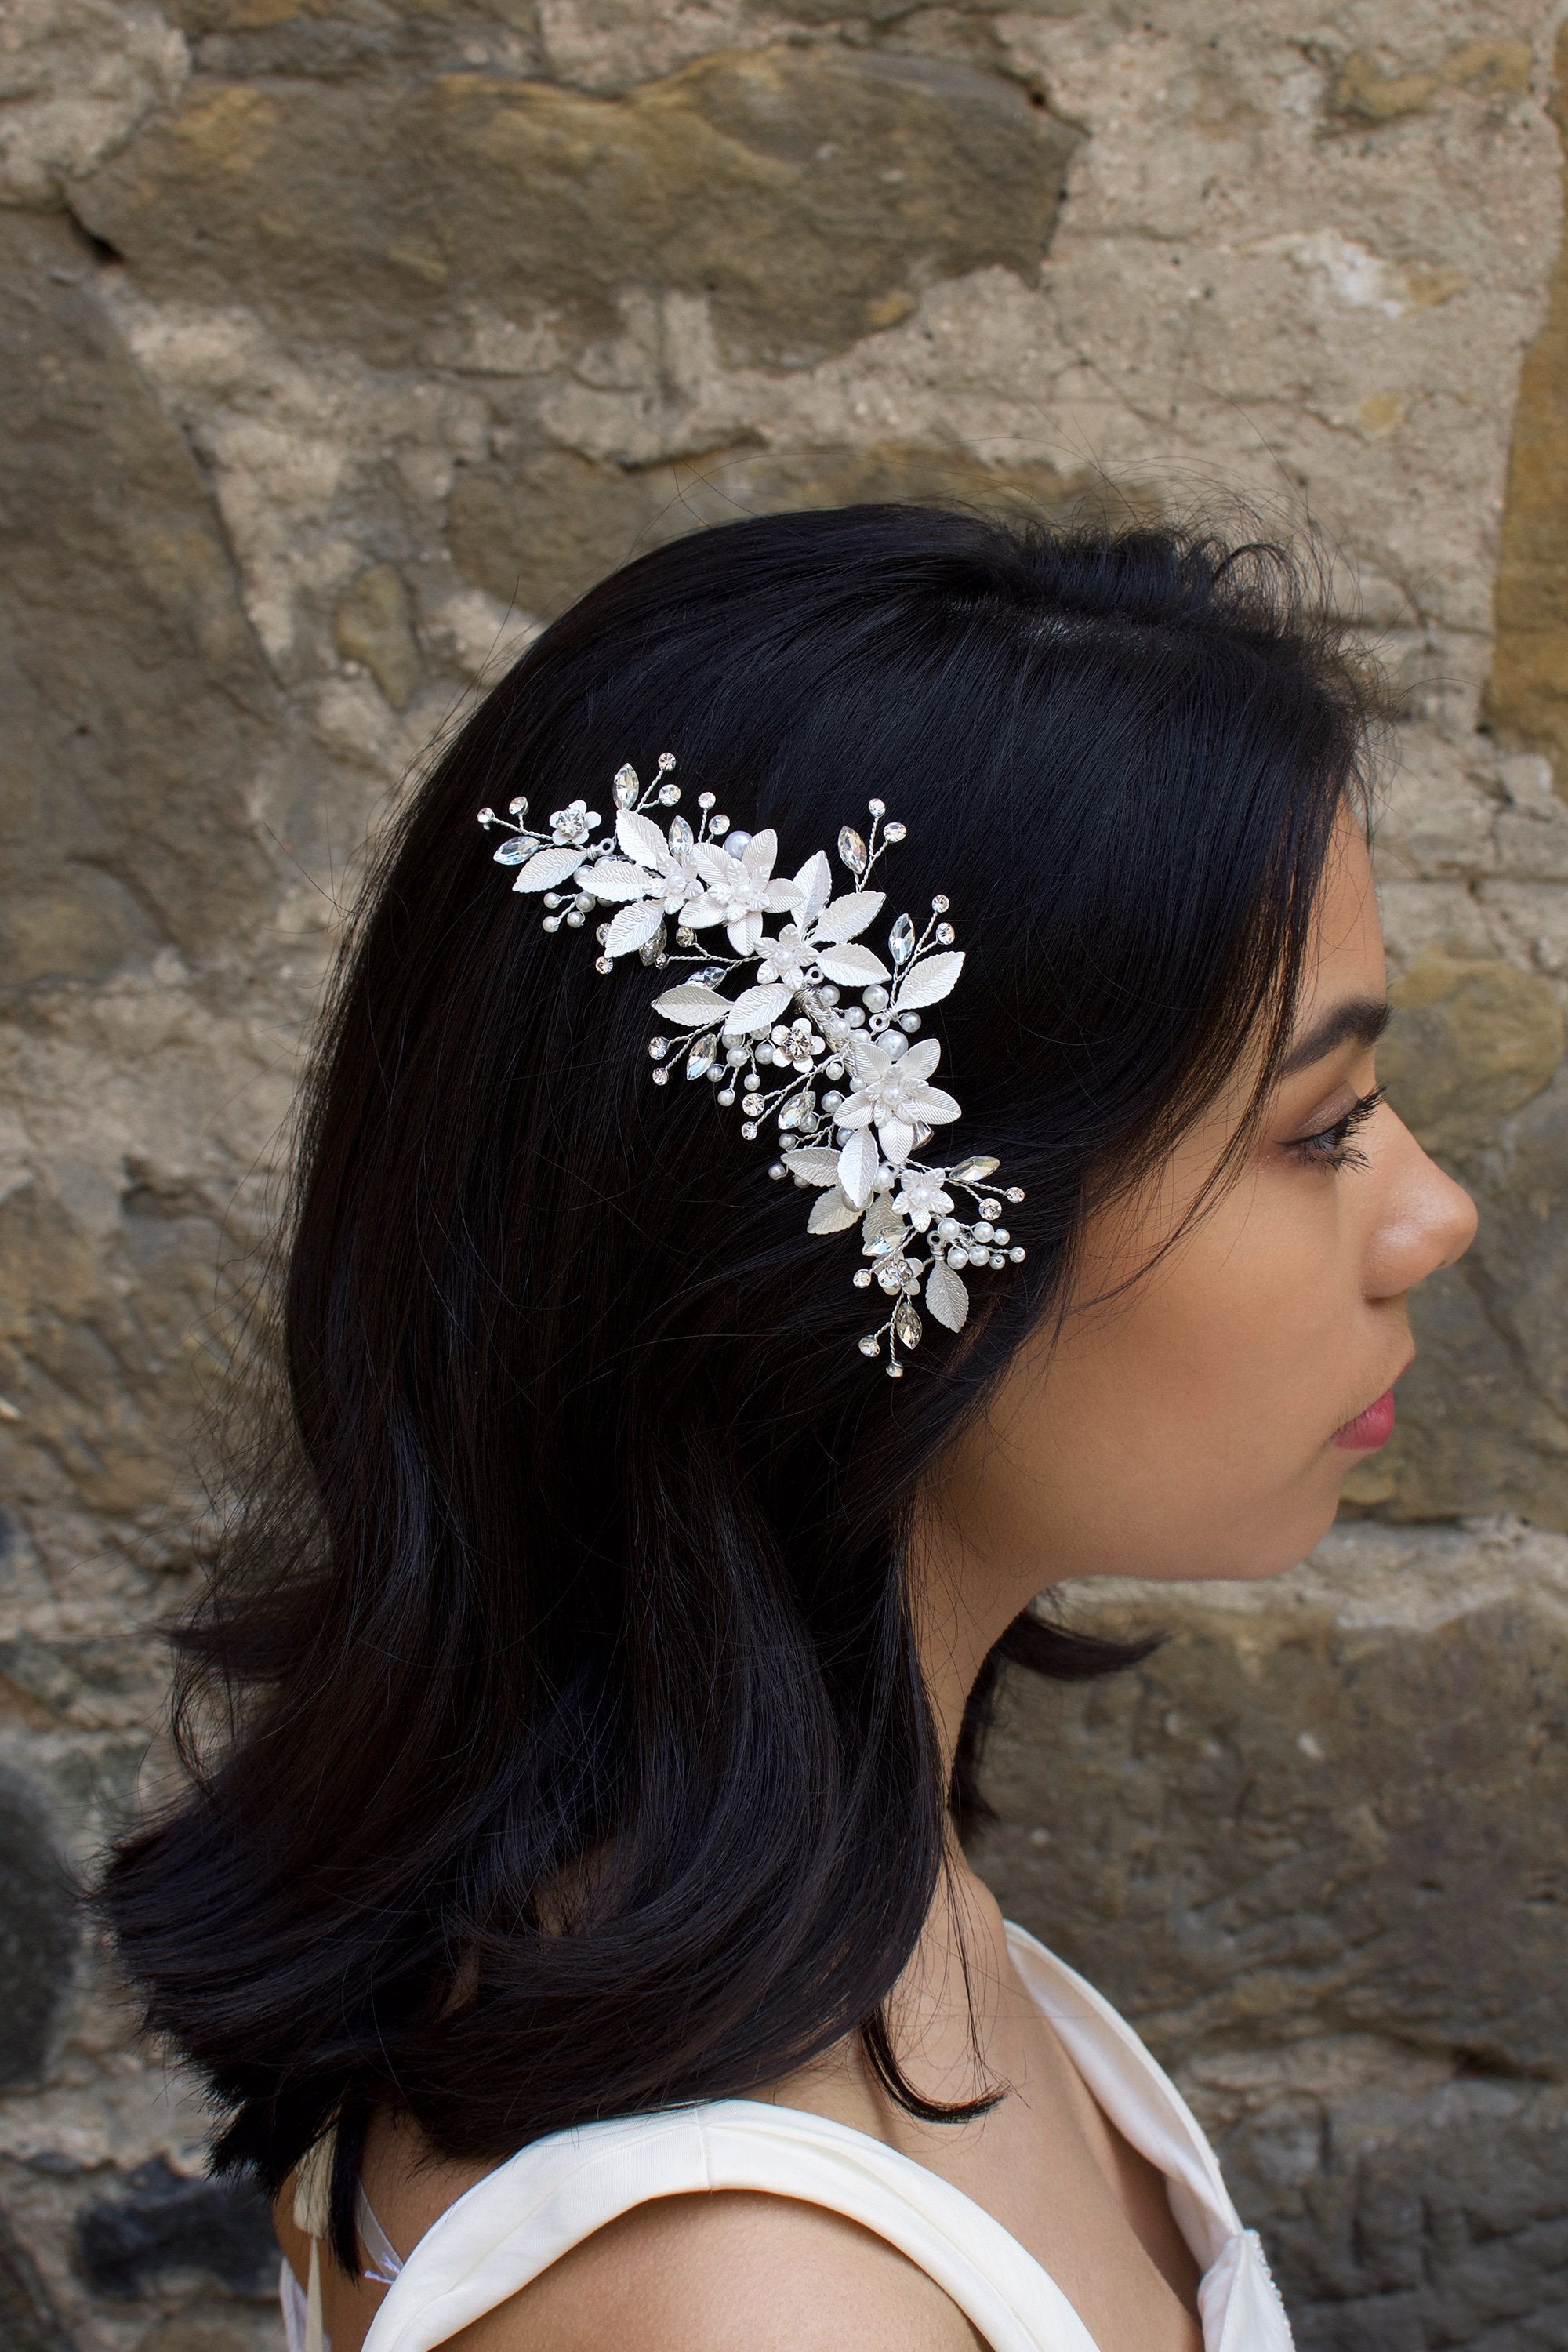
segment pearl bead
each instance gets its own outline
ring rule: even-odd
[[[886,988],[879,984],[873,984],[863,991],[863,1002],[868,1011],[873,1013],[886,1012],[889,1001],[889,992]]]

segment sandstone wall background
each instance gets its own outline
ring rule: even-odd
[[[1172,1643],[1139,1675],[1091,1694],[1019,1693],[1002,1733],[991,1862],[1012,1907],[1137,2012],[1222,2140],[1248,2215],[1267,2230],[1304,2345],[1341,2352],[1568,2347],[1568,2057],[1563,1665],[1568,1662],[1568,1209],[1563,1180],[1568,1106],[1568,281],[1559,252],[1558,9],[1523,0],[1151,0],[1145,6],[668,0],[12,0],[0,23],[0,604],[5,868],[0,956],[0,2340],[20,2352],[239,2352],[277,2343],[264,2221],[244,2198],[204,2181],[194,2105],[136,2052],[71,1910],[58,1858],[86,1855],[132,1801],[163,1694],[150,1624],[187,1595],[199,1497],[187,1463],[195,1400],[222,1378],[226,1327],[279,1151],[300,1042],[366,833],[468,693],[598,572],[658,537],[743,508],[916,493],[1178,507],[1228,487],[1319,523],[1400,688],[1407,720],[1379,858],[1400,1006],[1387,1067],[1399,1107],[1481,1197],[1482,1236],[1468,1266],[1430,1288],[1395,1445],[1356,1475],[1356,1519],[1279,1587],[1160,1593]],[[1148,1593],[1079,1600],[1148,1622]]]

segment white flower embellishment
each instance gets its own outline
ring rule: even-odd
[[[890,926],[887,962],[860,940],[884,908],[884,893],[864,887],[885,849],[906,835],[874,799],[868,836],[843,827],[837,849],[856,887],[835,898],[829,858],[818,850],[792,878],[775,874],[776,834],[732,831],[709,792],[698,795],[699,826],[676,814],[663,829],[648,812],[679,803],[668,752],[646,788],[629,765],[616,774],[614,833],[579,799],[552,815],[546,834],[527,827],[527,800],[511,802],[509,823],[485,808],[479,822],[506,828],[495,859],[517,869],[513,889],[542,897],[544,929],[582,929],[598,908],[616,908],[596,929],[602,974],[628,953],[662,971],[675,961],[697,968],[655,1000],[654,1010],[683,1034],[650,1040],[654,1083],[668,1085],[671,1050],[683,1055],[685,1077],[711,1083],[723,1108],[741,1100],[742,1137],[754,1139],[764,1118],[773,1119],[785,1148],[770,1172],[817,1192],[807,1230],[821,1235],[859,1227],[865,1265],[852,1277],[858,1288],[880,1287],[889,1305],[885,1321],[858,1343],[898,1379],[924,1332],[919,1305],[948,1329],[962,1329],[969,1307],[964,1269],[999,1269],[1026,1256],[1005,1225],[1003,1201],[985,1190],[998,1162],[982,1156],[934,1167],[916,1159],[938,1129],[962,1118],[958,1099],[931,1082],[942,1055],[935,1038],[915,1039],[924,1011],[950,994],[964,965],[941,895],[921,932],[906,911]],[[705,962],[697,950],[699,931],[723,927],[731,955]],[[750,964],[755,977],[734,996],[720,987]],[[971,1197],[973,1214],[954,1213],[957,1192]],[[777,914],[790,917],[770,936],[763,922]]]

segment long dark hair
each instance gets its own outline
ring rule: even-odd
[[[940,510],[881,507],[750,520],[659,548],[606,580],[544,634],[475,711],[398,819],[352,930],[306,1098],[280,1318],[288,1443],[251,1484],[182,1646],[181,1727],[193,1792],[119,1849],[104,1902],[150,2023],[197,2063],[228,2117],[216,2153],[275,2186],[331,2122],[340,2127],[333,2233],[346,2256],[357,2146],[378,2103],[405,2110],[449,2157],[493,2160],[560,2126],[756,2087],[858,2030],[894,2092],[908,2097],[881,2015],[941,1880],[948,1811],[973,1813],[977,1741],[998,1658],[982,1675],[952,1786],[944,1787],[903,1574],[913,1498],[924,1474],[1062,1294],[1087,1210],[1149,1169],[1259,1040],[1265,1081],[1289,1018],[1331,826],[1364,779],[1369,701],[1362,669],[1281,551],[1153,528],[1068,533]],[[548,937],[492,863],[480,803],[605,807],[613,771],[673,750],[684,782],[804,857],[879,793],[910,830],[889,885],[912,908],[946,890],[970,953],[963,986],[931,1020],[964,1107],[963,1146],[994,1151],[1028,1199],[1015,1221],[1029,1256],[986,1289],[990,1311],[959,1347],[935,1332],[895,1384],[861,1356],[854,1237],[808,1238],[800,1198],[703,1087],[649,1088],[650,976],[635,961],[598,977],[590,935]],[[1103,1671],[1126,1655],[1027,1614],[998,1652],[1058,1676]]]

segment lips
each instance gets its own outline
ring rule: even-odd
[[[1387,1444],[1393,1433],[1395,1423],[1395,1401],[1393,1387],[1336,1432],[1332,1442],[1336,1446],[1349,1450],[1375,1451]]]

